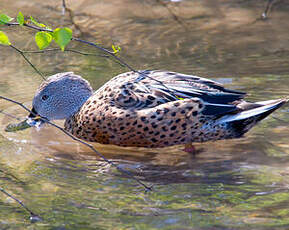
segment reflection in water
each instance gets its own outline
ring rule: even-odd
[[[147,183],[155,185],[152,193],[143,193],[143,188],[102,161],[90,151],[51,127],[46,127],[38,132],[32,128],[15,133],[5,133],[6,124],[18,122],[5,114],[0,114],[0,168],[1,186],[25,202],[28,207],[43,217],[43,222],[35,224],[37,229],[79,229],[162,229],[287,229],[289,216],[288,212],[289,120],[288,105],[261,123],[241,139],[196,144],[199,154],[192,156],[182,151],[183,145],[160,149],[128,148],[95,144],[96,149]],[[288,74],[289,20],[287,4],[276,6],[269,19],[264,21],[258,19],[265,6],[265,1],[256,1],[186,0],[176,3],[171,2],[164,4],[154,0],[145,1],[139,0],[101,1],[80,0],[66,2],[74,12],[74,20],[81,29],[83,38],[99,42],[102,46],[110,47],[112,43],[120,45],[122,57],[135,68],[164,69],[214,78],[230,87],[248,92],[248,98],[253,101],[271,99],[288,96],[289,78]],[[92,56],[81,56],[71,53],[51,52],[44,55],[30,53],[29,58],[46,75],[67,71],[74,71],[89,80],[96,89],[113,76],[126,70],[109,60]],[[1,46],[0,94],[21,101],[29,101],[28,107],[41,80],[17,53]],[[26,15],[32,15],[40,21],[53,25],[71,25],[69,18],[61,16],[61,4],[57,2],[14,1],[13,6],[6,0],[0,2],[1,10],[13,16],[20,10]],[[14,229],[35,228],[25,220],[27,216],[14,202],[0,194],[0,229],[10,227]],[[29,50],[36,49],[31,31],[15,28],[3,28],[17,47]],[[21,109],[1,100],[0,110],[23,119],[26,115]],[[88,47],[71,43],[70,48],[87,51]]]

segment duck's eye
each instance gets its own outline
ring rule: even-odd
[[[47,95],[43,95],[41,99],[44,101],[48,99],[49,96]]]

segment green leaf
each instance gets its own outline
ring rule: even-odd
[[[11,44],[8,37],[4,32],[0,31],[0,44],[5,45],[11,45]]]
[[[47,26],[41,23],[39,23],[31,16],[30,15],[30,19],[32,23],[39,27],[41,27],[45,28]]]
[[[121,47],[117,45],[112,45],[113,53],[116,54],[121,51]]]
[[[64,51],[65,47],[68,45],[72,38],[72,30],[70,28],[64,27],[66,28],[56,28],[53,32],[53,37],[56,43],[58,44],[62,51]]]
[[[52,35],[48,32],[40,32],[36,33],[35,37],[35,41],[40,50],[42,50],[49,46],[52,40]]]
[[[19,24],[19,25],[23,26],[24,22],[24,17],[22,13],[23,12],[19,12],[17,17],[17,21]]]
[[[8,23],[14,19],[5,14],[0,14],[0,25],[4,25],[4,24]]]

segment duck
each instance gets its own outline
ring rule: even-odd
[[[255,102],[248,102],[244,100],[246,93],[226,88],[218,82],[201,77],[162,70],[143,70],[123,73],[116,76],[94,92],[88,81],[72,72],[58,73],[47,78],[38,88],[33,99],[31,112],[28,116],[31,125],[42,124],[47,120],[65,120],[64,129],[76,137],[89,142],[97,142],[103,144],[109,144],[127,147],[135,147],[158,148],[176,145],[186,145],[185,151],[192,151],[192,143],[222,140],[227,139],[240,138],[261,120],[286,103],[288,99],[279,99]]]

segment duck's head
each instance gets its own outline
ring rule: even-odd
[[[33,104],[32,112],[28,117],[28,121],[31,125],[35,124],[36,119],[38,115],[49,120],[53,120],[64,119],[68,118],[77,112],[89,97],[93,94],[93,90],[90,85],[88,81],[87,81],[81,77],[76,75],[72,72],[66,72],[64,73],[59,73],[49,77],[49,78],[40,85],[34,97],[32,106]]]

